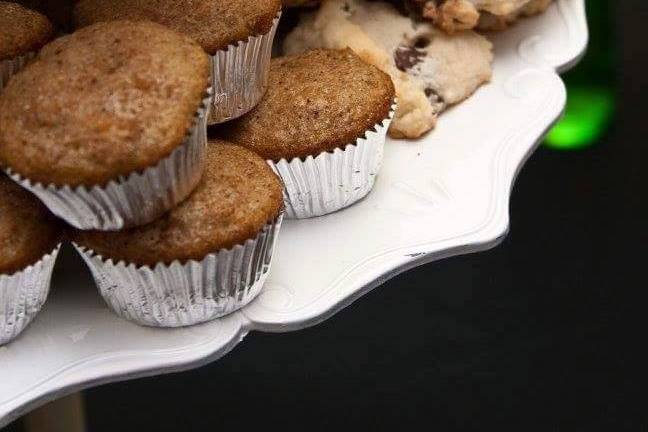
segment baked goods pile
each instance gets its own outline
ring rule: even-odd
[[[75,28],[66,35],[56,31],[46,16],[12,2],[0,1],[0,169],[0,346],[18,336],[43,306],[49,290],[51,276],[61,244],[69,240],[87,264],[106,303],[118,315],[142,325],[164,327],[193,325],[217,318],[241,308],[257,296],[267,276],[283,218],[304,219],[322,216],[349,207],[370,193],[381,168],[386,137],[415,138],[428,132],[446,108],[465,99],[490,79],[493,54],[488,38],[472,30],[444,25],[441,15],[451,13],[451,4],[471,5],[480,16],[473,28],[485,28],[488,15],[510,20],[542,2],[485,1],[393,2],[357,0],[285,1],[284,6],[307,6],[298,22],[281,41],[274,38],[282,15],[282,0],[79,0],[69,19]],[[274,40],[276,52],[284,54],[270,59]]]

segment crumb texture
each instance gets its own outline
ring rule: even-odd
[[[158,263],[170,263],[174,261],[202,260],[206,255],[235,246],[255,237],[267,223],[279,215],[283,205],[282,186],[278,178],[264,160],[248,150],[222,141],[212,140],[208,147],[205,171],[199,185],[188,199],[156,221],[148,225],[120,232],[111,233],[101,232],[77,232],[73,235],[78,243],[93,250],[104,257],[136,264],[153,266]]]
[[[16,184],[5,175],[0,174],[0,275],[10,275],[21,270],[35,263],[48,253],[52,251],[61,239],[61,228],[59,224],[40,201],[33,195]]]
[[[350,144],[380,123],[388,116],[395,93],[390,77],[376,68],[364,62],[350,50],[337,50],[317,49],[303,54],[273,59],[271,65],[268,91],[259,105],[247,115],[217,129],[217,133],[234,143],[250,148],[265,158],[272,160],[302,158],[343,147]]]
[[[281,8],[281,0],[108,0],[81,0],[74,9],[74,21],[77,28],[101,21],[107,21],[120,19],[141,20],[148,20],[162,24],[191,37],[199,43],[208,53],[213,54],[220,49],[224,49],[229,45],[256,35],[264,34],[270,31],[274,19]]]
[[[37,58],[11,80],[0,96],[0,164],[36,182],[59,185],[102,185],[115,178],[153,166],[182,144],[192,124],[209,82],[209,59],[200,46],[190,39],[157,24],[141,22],[116,21],[109,23],[99,23],[58,39],[45,46]]]

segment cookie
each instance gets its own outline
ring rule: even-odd
[[[502,14],[500,15],[488,12],[482,13],[478,26],[479,30],[489,31],[493,30],[498,31],[504,30],[510,25],[522,17],[528,17],[539,14],[545,11],[553,0],[531,0],[523,6],[508,13]]]
[[[447,106],[461,102],[491,78],[492,46],[487,39],[473,32],[464,32],[450,36],[428,23],[418,23],[403,15],[393,5],[383,2],[369,2],[362,0],[331,0],[324,3],[317,12],[304,16],[299,24],[288,36],[284,44],[285,53],[291,54],[317,47],[338,48],[350,47],[364,60],[376,66],[391,76],[394,82],[398,99],[398,108],[389,132],[393,138],[418,138],[434,127],[438,116]]]
[[[433,22],[443,30],[451,33],[476,28],[483,30],[501,30],[520,16],[528,16],[543,12],[553,0],[405,0],[406,5],[420,16]]]

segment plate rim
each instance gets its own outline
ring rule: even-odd
[[[370,291],[398,275],[413,268],[445,258],[488,250],[498,245],[507,235],[509,228],[510,193],[519,172],[538,146],[546,133],[558,120],[562,112],[558,112],[552,119],[541,128],[541,132],[526,149],[525,153],[515,161],[512,175],[501,186],[505,189],[492,192],[498,202],[489,204],[502,211],[501,217],[491,217],[480,230],[465,236],[468,242],[430,252],[421,251],[411,254],[410,259],[405,259],[400,254],[400,260],[378,276],[373,278],[350,295],[343,298],[324,311],[306,320],[283,325],[270,325],[251,320],[243,310],[222,319],[229,326],[224,343],[215,349],[210,349],[208,341],[201,345],[201,351],[197,352],[194,346],[166,352],[147,353],[147,358],[160,356],[166,359],[164,367],[159,365],[134,367],[129,372],[95,373],[86,365],[92,361],[85,359],[65,372],[57,373],[26,390],[21,394],[0,403],[0,428],[29,411],[47,402],[73,392],[108,383],[193,369],[218,360],[239,344],[250,331],[279,332],[295,331],[316,325],[326,320]],[[569,31],[573,32],[569,47],[557,58],[545,59],[547,67],[557,76],[575,66],[585,54],[589,37],[585,12],[585,0],[556,0],[556,6],[568,25]],[[66,378],[70,373],[76,375],[76,379]],[[79,373],[85,368],[87,377]],[[567,94],[563,88],[563,98]],[[147,360],[139,363],[151,362]]]

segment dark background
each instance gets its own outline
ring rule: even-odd
[[[592,49],[583,62],[566,77],[569,86],[603,86],[616,97],[615,117],[610,127],[594,144],[576,151],[559,151],[543,145],[521,172],[511,200],[511,234],[493,251],[436,262],[395,278],[316,328],[280,335],[253,333],[222,360],[194,371],[102,386],[85,392],[88,427],[91,432],[157,430],[217,430],[257,425],[309,430],[360,429],[389,429],[419,425],[424,428],[445,430],[514,427],[524,430],[646,430],[648,426],[646,387],[646,280],[644,272],[648,264],[647,193],[648,134],[647,99],[648,3],[643,0],[604,1],[588,0],[592,25]],[[20,419],[6,429],[15,432],[23,430]]]

